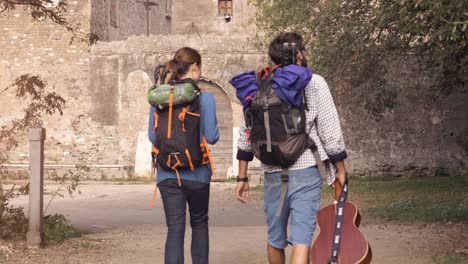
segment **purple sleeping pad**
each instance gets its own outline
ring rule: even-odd
[[[280,99],[286,102],[291,106],[298,107],[302,104],[302,91],[309,83],[312,77],[312,71],[308,68],[292,64],[284,67],[276,68],[272,81],[272,87],[276,92]],[[258,90],[258,87],[256,79],[256,73],[253,71],[248,71],[234,76],[229,82],[233,85],[236,90],[236,95],[241,102],[244,110],[249,106],[255,95]]]

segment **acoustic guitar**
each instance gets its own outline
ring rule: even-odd
[[[317,223],[320,228],[319,234],[312,245],[310,255],[310,263],[315,264],[328,264],[332,263],[343,264],[367,264],[371,263],[372,254],[370,246],[358,228],[360,224],[361,217],[355,204],[346,201],[347,195],[347,178],[344,187],[337,181],[335,183],[335,204],[329,205],[321,209],[317,216]],[[337,226],[337,207],[340,215],[341,224]],[[339,199],[341,194],[343,200],[340,207]],[[335,259],[332,251],[337,250]]]

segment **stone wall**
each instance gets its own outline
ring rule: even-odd
[[[175,1],[173,11],[173,19],[175,23],[173,25],[173,34],[191,34],[195,35],[200,34],[239,34],[248,37],[255,35],[255,27],[249,23],[249,21],[255,13],[255,9],[253,5],[249,4],[249,0],[233,0],[233,12],[231,22],[226,22],[223,16],[218,16],[218,1],[214,0],[200,0],[196,1]]]
[[[116,154],[119,158],[119,164],[130,165],[135,164],[135,154],[138,148],[138,136],[146,135],[148,118],[148,107],[145,94],[149,86],[147,79],[153,78],[153,72],[155,65],[167,62],[178,48],[185,46],[196,48],[202,54],[202,76],[221,86],[228,93],[228,99],[218,101],[223,102],[234,101],[235,93],[228,83],[229,79],[236,73],[263,65],[268,61],[266,55],[250,47],[244,38],[234,36],[225,38],[215,35],[202,35],[202,38],[175,35],[168,37],[164,36],[144,37],[132,37],[125,41],[103,43],[93,46],[91,54],[91,78],[89,91],[94,99],[89,114],[91,120],[116,129],[120,151]],[[232,140],[222,140],[214,147],[215,151],[231,153]],[[231,122],[228,127],[223,125],[224,135],[227,136],[235,124]],[[217,178],[225,177],[227,166],[218,166],[224,173]],[[226,119],[232,119],[223,114],[217,117],[221,118]],[[218,108],[224,107],[220,104]],[[105,100],[101,99],[105,96]]]
[[[0,97],[0,126],[7,125],[15,118],[23,117],[23,108],[28,100],[15,98],[15,89],[3,90],[22,74],[31,74],[40,76],[47,84],[46,92],[55,92],[66,100],[63,116],[57,115],[44,117],[44,125],[47,129],[46,150],[46,165],[59,165],[65,168],[61,171],[68,171],[68,165],[92,164],[117,164],[114,158],[99,157],[103,150],[118,151],[110,146],[106,145],[114,133],[112,129],[90,120],[87,113],[92,101],[88,92],[89,82],[89,48],[87,44],[79,41],[69,44],[72,37],[63,27],[46,20],[33,21],[28,13],[20,8],[11,12],[0,14],[0,91],[3,91]],[[87,1],[69,1],[69,8],[65,17],[75,25],[80,24],[82,33],[89,32],[89,5]],[[28,163],[29,146],[26,137],[21,137],[19,146],[10,156],[9,164],[15,164]]]
[[[147,13],[143,3],[132,0],[117,0],[117,24],[111,24],[110,17],[111,0],[91,0],[91,31],[98,36],[100,40],[107,41],[123,40],[130,36],[137,35],[147,35]],[[151,7],[149,13],[149,34],[154,35],[171,33],[171,21],[172,0],[159,0],[150,2],[157,3]]]
[[[267,62],[265,54],[257,51],[248,45],[242,37],[231,37],[227,38],[211,35],[205,35],[201,38],[194,38],[179,36],[132,37],[126,41],[97,43],[89,52],[84,46],[70,46],[58,41],[53,49],[55,54],[46,56],[26,67],[22,64],[28,55],[22,53],[20,58],[14,46],[8,46],[9,52],[1,55],[0,91],[21,74],[30,72],[38,74],[48,82],[47,90],[56,92],[67,100],[63,116],[46,117],[44,125],[47,129],[46,150],[46,163],[51,170],[67,171],[72,166],[89,166],[93,170],[87,176],[96,178],[125,177],[132,174],[139,140],[147,138],[146,134],[149,108],[146,101],[146,92],[150,85],[155,65],[169,61],[176,49],[185,46],[190,46],[198,49],[203,56],[203,76],[218,84],[228,92],[228,96],[232,102],[235,97],[233,89],[229,88],[228,80],[233,74],[262,65]],[[8,90],[0,99],[0,105],[3,111],[0,117],[0,125],[8,124],[13,118],[21,115],[20,100],[14,100],[14,91]],[[28,162],[28,143],[26,138],[22,138],[19,147],[11,154],[9,163],[20,165]],[[38,52],[48,51],[54,42],[38,41],[38,45],[44,46]],[[44,34],[52,34],[45,29]]]
[[[354,88],[350,87],[346,89],[330,87],[334,92],[337,106],[340,115],[349,156],[347,162],[350,173],[363,176],[390,175],[437,175],[462,173],[467,160],[468,111],[466,102],[468,98],[467,93],[459,93],[433,100],[427,92],[423,92],[427,84],[424,80],[429,72],[420,72],[416,76],[411,65],[395,64],[387,77],[399,87],[399,95],[396,108],[384,114],[383,120],[377,121],[367,113],[363,104],[363,98],[356,97]],[[136,100],[132,92],[140,86],[131,86],[126,76],[135,70],[143,70],[151,77],[154,64],[167,61],[176,49],[183,46],[189,46],[198,49],[202,55],[203,75],[212,80],[224,88],[233,102],[233,127],[237,127],[243,115],[238,108],[234,90],[227,81],[234,75],[250,69],[258,70],[267,63],[268,59],[264,53],[254,49],[244,37],[237,35],[226,37],[215,35],[202,35],[202,37],[173,36],[166,38],[156,36],[152,38],[134,37],[124,42],[106,43],[94,47],[92,55],[94,60],[101,60],[96,68],[118,67],[119,76],[117,83],[121,100]],[[129,135],[122,146],[133,151],[135,141],[130,134],[138,128],[143,131],[146,125],[146,120],[128,120],[132,125],[120,126],[120,135]],[[125,101],[106,103],[105,109],[98,109],[94,118],[103,117],[101,113],[111,113],[122,116],[128,114],[120,108]],[[133,152],[129,152],[123,156],[124,161],[131,162]],[[99,73],[93,78],[101,78]],[[131,106],[127,111],[134,111]],[[103,83],[98,87],[106,87]],[[144,115],[144,107],[140,111]]]
[[[47,90],[63,96],[67,101],[63,116],[45,117],[45,125],[47,129],[46,152],[46,163],[58,167],[65,165],[86,165],[94,168],[88,176],[97,177],[122,177],[132,173],[139,139],[143,141],[146,132],[148,108],[145,99],[145,91],[151,83],[152,73],[155,65],[169,60],[176,49],[185,46],[194,47],[201,52],[203,60],[203,75],[225,89],[232,102],[236,102],[235,91],[227,82],[233,75],[252,69],[258,70],[268,62],[267,56],[251,46],[244,35],[234,34],[227,36],[217,34],[161,35],[148,37],[131,37],[126,41],[99,43],[90,49],[83,43],[69,44],[70,35],[62,28],[47,21],[32,21],[28,14],[18,11],[0,15],[0,92],[22,74],[29,73],[38,74],[48,83]],[[427,95],[416,90],[406,89],[407,81],[423,82],[426,72],[415,75],[413,69],[408,68],[388,76],[401,87],[396,109],[385,114],[383,119],[377,122],[366,114],[361,98],[355,98],[352,87],[347,89],[336,89],[336,102],[339,110],[349,154],[348,166],[350,172],[359,175],[397,174],[402,175],[433,175],[460,172],[467,161],[467,93],[458,93],[431,101]],[[15,99],[14,92],[10,89],[0,93],[0,127],[21,116],[25,101]],[[70,19],[83,25],[82,31],[88,32],[90,5],[75,0],[71,5],[67,15]],[[10,163],[27,163],[28,142],[23,138],[19,147],[11,155]],[[238,126],[241,114],[238,105],[234,104],[233,127]],[[402,65],[395,65],[395,69],[402,69]]]
[[[96,34],[99,40],[104,41],[110,41],[110,0],[97,1],[90,1],[90,29],[92,33]]]
[[[435,96],[428,82],[431,71],[423,69],[409,56],[404,58],[395,58],[388,63],[390,67],[386,77],[387,81],[397,89],[396,107],[392,110],[385,112],[382,119],[378,121],[368,113],[363,103],[364,99],[355,87],[336,87],[336,100],[340,113],[346,141],[348,147],[350,171],[355,174],[367,176],[388,175],[418,176],[425,175],[454,175],[466,173],[468,157],[468,93],[455,92],[447,96],[443,95]]]

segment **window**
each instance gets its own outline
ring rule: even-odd
[[[218,15],[223,16],[226,14],[229,14],[231,17],[233,13],[233,5],[232,0],[218,0]]]
[[[114,26],[117,26],[117,0],[111,0],[110,3],[110,24]]]

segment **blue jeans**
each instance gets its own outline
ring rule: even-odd
[[[209,264],[209,243],[208,220],[208,213],[210,189],[210,184],[187,180],[182,180],[182,185],[180,188],[176,179],[168,179],[157,184],[162,197],[168,231],[165,247],[165,264],[184,264],[184,243],[186,220],[186,205],[188,204],[190,216],[190,223],[192,230],[192,240],[191,247],[192,263],[197,264]]]
[[[316,224],[316,216],[319,210],[321,197],[322,179],[316,167],[309,167],[309,168],[287,172],[289,176],[288,188],[283,207],[279,216],[276,215],[280,203],[281,187],[282,182],[280,172],[270,173],[265,173],[265,180],[264,184],[265,188],[264,205],[266,220],[268,227],[268,243],[275,248],[284,249],[288,243],[293,244],[300,244],[310,246],[311,244]],[[287,225],[290,217],[290,236],[287,240]]]

